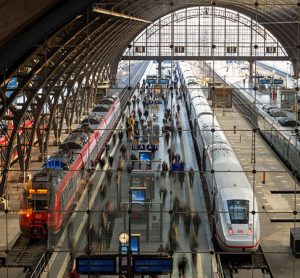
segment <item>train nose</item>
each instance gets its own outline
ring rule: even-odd
[[[234,236],[227,236],[225,239],[225,244],[227,248],[228,249],[232,251],[252,251],[257,249],[259,245],[259,243],[256,237],[251,236],[247,235],[238,235]]]
[[[35,225],[31,225],[30,227],[30,230],[31,238],[35,238],[40,239],[44,238],[46,235],[46,231],[44,226],[39,224]]]

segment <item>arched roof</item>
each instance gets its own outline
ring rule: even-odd
[[[46,0],[42,1],[36,0],[22,0],[16,1],[10,0],[0,1],[0,72],[18,64],[29,52],[33,46],[43,41],[53,33],[80,14],[93,5],[98,5],[100,8],[141,18],[152,22],[164,15],[176,10],[186,7],[198,5],[212,5],[212,3],[218,6],[225,7],[238,11],[245,14],[261,23],[285,46],[297,73],[299,72],[299,59],[300,45],[299,38],[300,0],[276,0],[270,2],[266,0],[258,0],[249,2],[248,0],[230,1],[219,0],[215,1],[177,0],[170,1],[160,0],[141,0],[129,1],[125,0],[121,1],[113,0],[109,1],[75,0]],[[126,35],[115,39],[123,42],[116,47],[123,47],[133,39],[145,26],[145,22],[132,21],[127,25],[134,25],[130,36]],[[118,31],[121,26],[118,22],[114,22],[112,30]],[[122,53],[121,49],[117,49],[115,53]],[[102,17],[106,18],[110,16],[101,15]],[[116,32],[112,31],[112,38]],[[22,51],[18,50],[22,44]]]

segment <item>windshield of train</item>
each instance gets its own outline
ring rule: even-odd
[[[44,195],[37,195],[36,197],[34,193],[33,195],[30,204],[33,210],[47,210],[48,208],[48,200],[47,195],[43,196]]]
[[[228,203],[228,207],[231,223],[232,224],[248,224],[249,222],[249,201],[247,200],[228,200],[227,203]]]

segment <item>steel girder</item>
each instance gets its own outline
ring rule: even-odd
[[[63,95],[63,90],[65,83],[61,85],[61,80],[62,81],[60,77],[64,74],[66,74],[65,68],[65,64],[69,61],[69,64],[74,64],[75,61],[73,59],[65,60],[69,57],[66,54],[63,54],[64,58],[63,63],[60,59],[58,65],[60,65],[60,69],[64,69],[64,71],[58,72],[57,70],[57,77],[54,79],[51,78],[55,76],[52,74],[54,70],[51,72],[47,69],[49,71],[48,76],[49,78],[47,79],[48,83],[47,84],[43,84],[47,89],[48,93],[50,93],[52,89],[53,90],[54,90],[53,98],[52,100],[48,100],[48,105],[50,112],[50,118],[47,123],[51,123],[52,123],[52,119],[54,118],[54,111],[56,111],[56,105],[59,99],[63,100],[62,101],[66,100],[62,97]],[[49,136],[50,127],[49,124],[47,125],[49,126],[45,129],[48,130],[48,131],[46,135],[46,141],[45,139],[46,145],[43,141],[42,143],[43,140],[38,140],[42,144],[44,151],[47,151],[47,144]],[[28,110],[29,104],[34,98],[33,94],[28,97],[32,97],[30,99],[28,98],[26,102],[27,103],[23,105],[23,111]],[[9,158],[11,151],[11,147],[9,152],[8,150],[6,157],[8,158],[6,160],[8,164]],[[28,159],[25,167],[28,169],[29,165],[29,159],[30,155],[27,155]],[[70,72],[67,79],[71,77],[74,73],[74,69],[70,71]],[[12,134],[11,138],[12,138],[16,135],[16,132],[17,128],[15,128],[15,130]],[[109,45],[105,47],[108,51],[113,49],[112,47],[111,49]],[[40,97],[39,100],[40,102],[38,106],[42,108],[41,102],[43,102]],[[121,32],[125,30],[120,29],[118,36],[121,37]],[[113,53],[115,52],[111,51],[112,55],[108,57],[113,60]],[[3,169],[9,169],[9,165],[6,165]],[[35,86],[35,91],[37,92],[39,86]],[[33,128],[32,137],[34,137],[34,132],[35,128]],[[129,29],[133,26],[129,25],[128,24],[127,29]],[[81,52],[81,57],[83,57],[85,52]],[[55,87],[55,84],[57,84],[57,82],[60,82],[60,85],[59,85]],[[6,178],[4,176],[3,183],[1,184],[5,183]],[[100,45],[101,40],[101,36],[100,35],[99,43]],[[15,123],[15,127],[20,125],[17,123]],[[113,38],[107,42],[112,43],[111,40],[114,38],[112,37]],[[48,96],[46,98],[44,95],[44,101],[46,100]],[[28,150],[32,148],[32,143],[29,149],[28,147]],[[89,75],[87,80],[91,79]],[[20,154],[20,156],[24,156],[25,158],[25,155]],[[29,142],[33,143],[33,139]],[[36,126],[38,121],[35,121]],[[14,140],[10,139],[11,143],[12,142]],[[54,127],[56,126],[54,120]],[[101,56],[101,51],[100,54],[97,56]],[[118,39],[114,41],[118,42]],[[30,150],[26,152],[30,153]],[[107,61],[109,63],[112,61]],[[53,64],[53,60],[52,58],[52,62]],[[78,56],[78,53],[74,53],[77,54]],[[49,48],[49,43],[48,46]],[[40,113],[35,113],[38,114]]]

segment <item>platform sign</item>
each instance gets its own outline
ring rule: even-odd
[[[266,53],[276,53],[277,48],[272,46],[273,47],[266,47]]]
[[[46,168],[49,169],[62,169],[62,164],[60,159],[52,158],[51,158],[47,160],[46,163]]]
[[[76,271],[80,274],[116,274],[116,256],[84,256],[76,258]]]
[[[162,84],[168,85],[169,83],[169,79],[161,79],[160,78],[159,83]]]
[[[175,46],[174,51],[176,53],[184,53],[185,51],[185,47],[183,46]]]
[[[271,80],[269,79],[260,79],[259,82],[259,84],[263,85],[267,85],[271,84]]]
[[[273,82],[274,85],[282,85],[283,84],[283,80],[281,79],[274,79]]]
[[[162,104],[162,101],[160,100],[150,100],[145,103],[148,105],[153,105],[158,104]]]
[[[172,268],[173,262],[172,258],[168,257],[142,257],[134,256],[133,259],[133,271],[135,274],[146,275],[150,275],[154,274],[158,275],[169,274],[172,272]]]
[[[137,151],[144,151],[148,150],[146,151],[158,150],[159,148],[159,146],[155,144],[132,144],[132,150]]]
[[[237,52],[237,47],[233,46],[230,46],[226,47],[226,53],[231,53],[232,54]]]
[[[139,254],[140,252],[140,239],[141,235],[139,234],[131,234],[131,248],[132,254]],[[122,253],[128,253],[129,243],[125,243],[127,244],[121,244],[120,247]]]
[[[136,46],[135,48],[135,52],[138,53],[145,53],[145,46]]]

